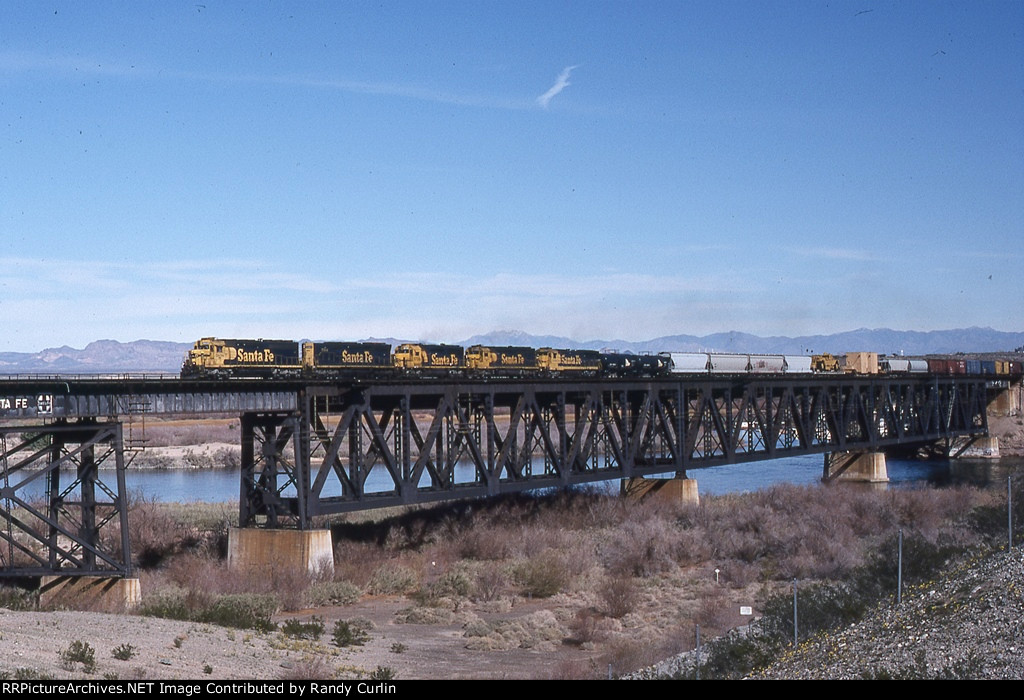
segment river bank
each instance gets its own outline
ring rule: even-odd
[[[703,497],[700,507],[638,503],[595,493],[525,495],[394,512],[373,521],[342,517],[331,523],[335,552],[334,574],[322,571],[312,578],[274,567],[251,573],[227,570],[222,549],[230,513],[209,514],[207,504],[135,503],[129,519],[134,550],[147,561],[138,571],[143,593],[143,610],[190,614],[188,623],[132,616],[93,617],[23,611],[0,614],[5,626],[0,642],[0,672],[46,673],[66,678],[59,651],[76,639],[95,648],[101,671],[127,677],[188,678],[209,665],[212,678],[280,678],[292,673],[324,678],[364,678],[382,665],[404,678],[599,678],[618,675],[693,648],[696,624],[705,640],[757,618],[773,595],[786,593],[790,581],[843,580],[901,529],[924,542],[956,542],[969,547],[983,536],[968,526],[978,509],[998,508],[999,493],[971,488],[872,490],[839,485],[777,485],[756,492]],[[209,614],[228,602],[239,610],[268,609],[279,630],[228,630],[211,621]],[[330,634],[340,622],[368,630],[363,645],[338,647]],[[323,624],[319,639],[298,639],[283,631],[288,621]],[[127,643],[141,652],[128,663],[112,657],[116,646]]]

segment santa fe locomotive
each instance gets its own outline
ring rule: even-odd
[[[844,356],[685,352],[664,352],[656,354],[637,354],[589,350],[475,345],[467,348],[445,344],[403,343],[394,348],[384,342],[325,342],[255,339],[224,339],[209,337],[198,340],[186,356],[181,373],[183,378],[349,378],[381,379],[409,377],[441,378],[464,377],[468,379],[550,377],[654,378],[685,374],[794,374],[837,372],[864,374],[891,373],[972,374],[1010,375],[1022,373],[1021,362],[954,358],[912,359],[880,356],[876,353],[850,353]]]
[[[668,374],[671,370],[671,359],[666,355],[641,355],[583,350],[477,345],[466,348],[456,345],[416,343],[403,343],[393,349],[387,342],[298,342],[286,340],[202,338],[187,354],[181,372],[183,378],[198,377],[223,378],[252,377],[286,378],[293,377],[353,377],[382,378],[406,376],[442,377],[463,375],[469,377],[523,377],[536,374],[590,376],[650,377]]]

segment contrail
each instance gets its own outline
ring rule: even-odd
[[[555,83],[543,94],[537,98],[537,103],[542,107],[546,109],[550,101],[558,94],[570,84],[569,77],[572,71],[578,66],[574,65],[565,68],[559,75]]]

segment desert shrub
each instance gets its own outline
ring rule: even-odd
[[[458,555],[463,558],[485,561],[499,561],[514,556],[520,550],[520,539],[514,530],[498,528],[487,528],[481,524],[462,533],[458,541],[457,550]]]
[[[278,599],[272,595],[250,594],[204,594],[193,591],[171,591],[153,596],[143,601],[140,607],[141,614],[150,616],[215,624],[227,627],[268,631],[276,628],[271,618],[279,609]]]
[[[598,588],[598,594],[603,604],[604,611],[612,618],[621,618],[633,611],[639,599],[639,591],[636,583],[632,578],[625,576],[614,576],[605,579]]]
[[[361,590],[350,581],[322,581],[314,583],[306,591],[305,600],[308,607],[318,607],[326,605],[349,605],[358,601],[362,594]]]
[[[131,549],[140,568],[151,568],[157,566],[170,556],[196,544],[198,540],[197,533],[188,529],[179,521],[161,504],[140,494],[134,494],[129,497],[128,512],[128,526]]]
[[[293,618],[284,621],[280,626],[280,631],[287,636],[300,639],[305,639],[317,641],[323,633],[325,628],[323,618],[314,616],[307,621],[303,621]]]
[[[859,620],[870,606],[874,605],[876,599],[852,586],[845,584],[815,583],[797,586],[797,612],[800,637],[805,639],[821,632],[832,630]],[[779,645],[792,641],[793,634],[793,597],[791,593],[774,596],[765,602],[760,628],[765,634],[774,638]]]
[[[412,569],[398,564],[386,563],[377,568],[366,586],[370,593],[380,595],[387,595],[404,594],[415,590],[419,584],[417,575]]]
[[[135,646],[125,643],[114,648],[112,652],[113,658],[124,661],[131,659],[135,655],[136,651]]]
[[[268,566],[230,569],[215,558],[193,554],[184,554],[173,558],[164,569],[166,578],[198,599],[215,595],[242,594],[255,594],[273,596],[281,609],[291,611],[306,608],[307,592],[311,585],[311,577],[304,568],[288,566],[271,562]]]
[[[447,598],[463,598],[468,597],[473,587],[473,583],[468,573],[460,569],[454,569],[446,572],[418,592],[417,599],[426,604],[430,602]]]
[[[349,581],[367,591],[368,584],[376,570],[392,559],[393,555],[385,551],[374,542],[362,542],[346,538],[355,536],[347,533],[338,533],[333,536],[334,542],[334,575],[337,579]]]
[[[971,527],[975,531],[990,544],[995,546],[1004,547],[1007,542],[1008,523],[1007,504],[1004,488],[1002,493],[994,502],[977,504],[968,515],[967,520]],[[1014,528],[1014,543],[1016,547],[1021,541],[1021,530],[1024,523],[1024,479],[1017,476],[1011,483],[1011,494],[1013,509],[1012,517]]]
[[[9,671],[0,671],[0,680],[55,680],[55,677],[48,673],[31,668],[25,667],[18,667],[13,672]]]
[[[254,629],[260,631],[270,631],[276,627],[271,618],[276,612],[279,606],[276,597],[270,595],[248,594],[219,595],[196,621],[246,629]]]
[[[359,618],[351,620],[338,620],[333,629],[333,640],[335,645],[339,647],[356,646],[363,646],[369,639],[369,631],[374,626],[367,620]]]
[[[568,624],[571,635],[570,641],[580,645],[591,644],[602,641],[607,638],[607,630],[599,613],[593,609],[581,608],[574,615]]]
[[[904,533],[902,550],[903,558],[902,576],[904,584],[924,582],[932,579],[945,567],[952,558],[963,552],[963,548],[945,539],[933,542],[915,533]],[[892,534],[877,546],[870,555],[867,564],[857,570],[851,580],[859,595],[877,598],[895,595],[899,576],[899,567],[897,534]]]
[[[732,604],[722,588],[715,586],[702,591],[698,597],[698,608],[694,620],[701,628],[709,633],[723,632],[731,627],[734,620]]]
[[[281,609],[288,611],[300,610],[306,607],[307,592],[312,582],[310,573],[304,568],[281,564],[277,564],[264,569],[260,567],[254,567],[244,572],[246,579],[243,590],[264,593],[274,596],[279,602]]]
[[[550,597],[560,592],[567,587],[570,581],[570,573],[566,565],[563,554],[550,548],[539,555],[520,564],[516,569],[517,580],[525,595],[540,598]]]
[[[659,517],[649,517],[625,522],[612,531],[600,551],[600,558],[610,570],[616,573],[647,577],[670,570],[676,566],[675,553],[679,540],[676,525]]]
[[[218,450],[211,456],[215,467],[224,469],[235,470],[239,469],[241,465],[241,461],[240,450],[233,448],[223,448]]]
[[[498,599],[508,587],[509,577],[504,565],[494,562],[488,562],[480,568],[473,583],[473,595],[475,599],[483,601],[492,601]]]
[[[60,663],[62,668],[69,671],[74,669],[76,663],[81,663],[83,670],[87,673],[92,673],[95,669],[95,650],[89,643],[76,640],[67,647],[59,652]]]
[[[38,600],[38,596],[36,593],[13,586],[0,585],[0,608],[19,611],[32,610],[36,608]]]
[[[787,643],[784,636],[755,630],[745,633],[733,631],[711,641],[704,646],[701,657],[700,672],[700,679],[742,679],[754,669],[764,667],[777,658]],[[696,675],[695,667],[691,665],[684,671],[677,673],[673,678],[694,679]]]
[[[321,655],[314,655],[305,657],[284,667],[283,671],[277,677],[281,680],[329,680],[334,678],[335,674],[326,658]]]
[[[636,640],[622,639],[613,641],[609,646],[602,659],[602,665],[605,669],[609,669],[613,678],[617,678],[634,671],[654,664],[666,658],[667,654],[662,639],[650,639]]]
[[[374,681],[388,681],[397,679],[397,673],[390,667],[378,665],[374,671],[369,674],[368,679]]]

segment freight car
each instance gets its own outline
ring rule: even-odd
[[[928,373],[928,364],[926,360],[913,359],[909,359],[901,357],[880,357],[878,361],[879,373]]]
[[[814,358],[810,356],[744,354],[728,353],[692,353],[672,352],[662,354],[668,357],[671,364],[671,373],[678,374],[759,374],[812,373],[814,365]]]

